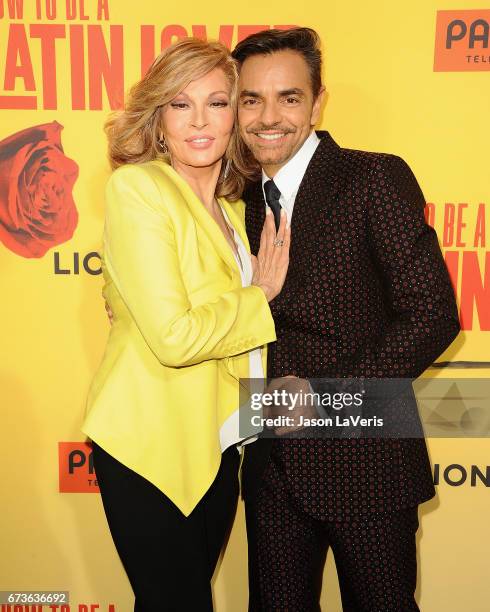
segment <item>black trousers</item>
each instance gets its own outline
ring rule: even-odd
[[[94,442],[93,447],[94,466],[109,527],[116,547],[135,594],[134,612],[209,612],[213,610],[210,582],[221,550],[229,532],[236,510],[239,486],[238,481],[239,454],[235,446],[230,447],[223,453],[220,469],[213,484],[188,518],[153,484],[118,461]]]
[[[332,548],[336,564],[344,612],[415,612],[419,610],[414,598],[417,571],[415,535],[419,524],[417,507],[382,513],[368,512],[356,519],[342,522],[321,521],[307,514],[304,509],[289,492],[289,483],[271,455],[257,495],[245,501],[249,555],[249,612],[318,612],[323,570],[328,549]]]

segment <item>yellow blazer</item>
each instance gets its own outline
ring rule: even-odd
[[[263,345],[263,365],[266,372],[266,343],[276,340],[274,323],[264,292],[256,286],[242,287],[240,273],[232,251],[219,227],[189,186],[167,162],[156,160],[142,164],[121,166],[111,176],[106,187],[106,212],[102,256],[104,295],[114,315],[104,355],[90,388],[82,431],[122,463],[152,482],[188,516],[211,485],[219,468],[221,456],[219,433],[221,425],[239,406],[239,378],[249,377],[249,350]],[[244,226],[244,202],[229,203],[222,197],[220,202],[249,250],[249,245]]]

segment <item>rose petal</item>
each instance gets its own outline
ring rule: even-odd
[[[0,141],[0,163],[14,155],[18,150],[27,145],[33,145],[43,140],[48,141],[61,148],[61,131],[64,127],[56,121],[53,122],[30,127],[15,133]]]

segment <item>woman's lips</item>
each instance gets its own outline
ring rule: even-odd
[[[214,141],[214,137],[206,135],[202,135],[198,136],[189,138],[185,141],[191,148],[196,149],[206,149],[210,147]]]

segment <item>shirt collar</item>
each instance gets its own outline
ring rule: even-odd
[[[320,141],[315,131],[312,131],[301,147],[296,153],[276,174],[273,179],[281,194],[286,201],[290,199],[298,190],[301,182],[313,155]],[[266,181],[270,179],[262,168],[262,188]]]

